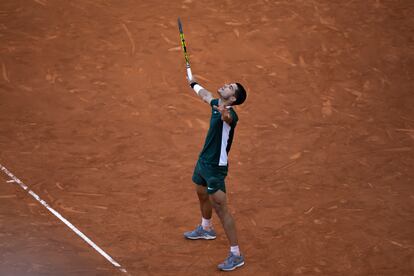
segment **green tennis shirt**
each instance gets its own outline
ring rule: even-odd
[[[205,140],[204,146],[199,156],[200,159],[205,162],[213,165],[224,166],[228,166],[228,156],[232,143],[234,135],[234,131],[238,121],[238,117],[236,113],[233,108],[229,108],[229,111],[232,118],[232,123],[230,124],[222,121],[220,112],[214,109],[213,106],[219,106],[219,99],[213,99],[210,104],[212,109],[211,110],[210,126]]]

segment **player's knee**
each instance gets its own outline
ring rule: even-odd
[[[200,200],[208,200],[208,196],[207,189],[206,187],[201,185],[197,185],[196,188],[196,192]]]
[[[223,217],[225,214],[227,209],[226,208],[226,204],[222,202],[214,200],[215,199],[210,197],[211,204],[213,208],[219,217]]]
[[[199,200],[204,202],[209,200],[208,195],[206,194],[201,193],[197,193]]]

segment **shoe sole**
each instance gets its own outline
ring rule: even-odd
[[[225,271],[232,271],[237,268],[243,266],[245,264],[244,261],[240,263],[231,268],[228,269],[220,268],[220,270]]]
[[[189,237],[185,236],[185,238],[192,240],[203,239],[208,240],[212,240],[216,239],[216,236],[203,236],[193,237]]]

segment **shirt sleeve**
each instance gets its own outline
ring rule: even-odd
[[[211,99],[210,105],[212,109],[213,111],[214,109],[213,105],[214,106],[218,106],[218,99],[213,99],[212,101]]]

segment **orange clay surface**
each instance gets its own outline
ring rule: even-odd
[[[241,248],[247,263],[232,275],[413,275],[414,271],[414,39],[414,6],[412,1],[313,1],[309,0],[283,1],[203,1],[2,0],[0,4],[0,162],[41,197],[126,268],[131,275],[216,275],[216,265],[227,256],[228,244],[217,216],[212,217],[219,237],[214,241],[186,241],[181,234],[200,223],[199,206],[190,177],[208,127],[210,109],[188,88],[176,17],[181,16],[194,75],[201,84],[213,92],[225,82],[239,81],[248,89],[248,100],[237,109],[240,118],[230,156],[230,169],[227,184],[229,206],[236,220]],[[124,275],[90,247],[22,189],[1,172],[0,181],[0,275]]]

